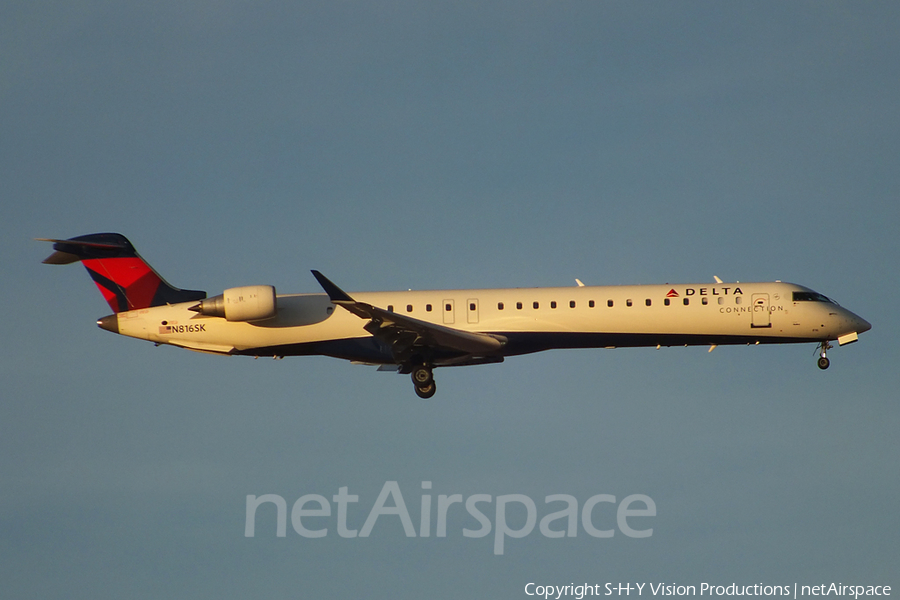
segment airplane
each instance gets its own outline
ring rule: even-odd
[[[747,345],[793,343],[818,343],[818,368],[829,368],[827,353],[835,340],[840,346],[858,341],[858,335],[872,328],[867,321],[810,288],[786,282],[725,283],[716,276],[714,283],[609,286],[585,286],[579,279],[573,287],[365,292],[349,294],[318,271],[311,272],[325,293],[278,294],[272,285],[256,285],[231,288],[211,298],[203,291],[177,289],[163,280],[120,233],[100,233],[65,239],[38,239],[53,243],[54,253],[43,262],[49,264],[83,263],[114,313],[97,320],[99,328],[118,334],[205,353],[273,357],[323,355],[411,375],[417,396],[430,399],[436,392],[433,368],[500,363],[507,357],[554,349],[687,346]]]

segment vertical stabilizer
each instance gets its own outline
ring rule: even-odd
[[[178,289],[167,283],[140,256],[129,241],[122,235],[115,233],[101,233],[76,237],[67,240],[45,239],[40,240],[54,242],[54,253],[42,262],[49,264],[69,264],[80,260],[115,313],[175,303],[201,300],[206,298],[206,293],[202,291]]]

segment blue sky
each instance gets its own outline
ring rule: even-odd
[[[9,597],[486,597],[523,598],[525,584],[619,581],[897,585],[898,410],[895,344],[899,206],[900,12],[894,3],[666,3],[558,2],[430,3],[160,2],[145,6],[99,2],[7,3],[0,11],[0,226],[7,312],[0,412],[0,579]],[[424,403],[414,396],[407,379],[319,356],[272,361],[206,356],[114,336],[94,325],[109,310],[82,268],[41,266],[50,249],[34,237],[66,237],[103,231],[121,231],[173,285],[215,293],[236,285],[273,284],[282,292],[318,292],[309,269],[319,269],[348,291],[587,284],[785,280],[805,284],[835,299],[874,324],[857,344],[833,350],[828,372],[816,370],[813,346],[559,351],[511,359],[502,365],[440,370],[438,396]],[[647,494],[658,507],[650,539],[545,538],[536,531],[493,556],[493,539],[461,536],[477,523],[458,512],[445,538],[406,538],[398,518],[384,516],[367,539],[277,537],[261,512],[255,538],[244,537],[246,495],[279,494],[291,503],[304,494],[335,495],[343,485],[361,498],[350,524],[360,529],[385,481],[398,481],[415,524],[424,480],[434,494],[523,494],[535,499],[542,517],[547,495]]]

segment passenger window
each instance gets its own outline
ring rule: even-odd
[[[387,308],[388,312],[394,312],[394,308],[393,305],[388,305]]]
[[[690,300],[689,298],[684,298],[683,300],[683,304],[688,307]]]
[[[569,302],[569,307],[571,308],[575,308],[576,306],[576,302],[573,300]]]
[[[717,302],[719,305],[723,305],[725,302],[724,298],[723,297],[719,297],[717,300]]]
[[[476,309],[476,304],[474,303],[470,303],[469,306],[469,310],[471,311],[475,311]]]
[[[614,305],[614,301],[611,299],[610,298],[607,302],[607,306],[609,307],[613,307]]]
[[[504,303],[502,302],[498,302],[498,310],[503,310],[504,308]]]
[[[666,306],[670,306],[670,300],[669,298],[665,298],[664,301],[664,305]]]
[[[708,305],[708,298],[704,297],[701,300],[702,305]]]
[[[736,296],[735,299],[735,304],[739,304],[738,305],[742,304],[742,297],[740,296]]]
[[[432,305],[430,304],[426,304],[426,312],[431,312],[432,310]]]
[[[628,307],[632,307],[633,305],[633,303],[631,299],[627,299],[626,302],[626,306]]]
[[[413,310],[413,306],[408,304],[406,308],[407,312],[412,312]]]
[[[589,306],[590,308],[594,308],[595,306],[595,302],[594,300],[590,300],[589,302]]]
[[[555,301],[551,301],[550,306],[552,309],[556,309],[557,307],[557,302]]]
[[[534,309],[538,309],[539,307],[539,302],[535,301],[534,303],[533,301],[533,307]]]
[[[445,306],[445,311],[447,312],[451,312],[452,310],[452,304],[448,303]]]
[[[524,307],[523,306],[522,302],[517,302],[516,304],[516,308],[519,310],[520,310]]]
[[[649,298],[645,300],[645,305],[649,307],[649,305],[650,307],[652,302]]]

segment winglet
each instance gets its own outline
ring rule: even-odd
[[[360,318],[370,320],[363,328],[373,335],[393,344],[397,343],[408,344],[409,334],[413,334],[412,339],[417,340],[424,339],[428,341],[417,344],[437,348],[450,349],[468,354],[481,354],[497,352],[508,341],[505,337],[487,333],[460,330],[398,314],[366,303],[356,301],[318,271],[312,269],[313,274],[333,303],[338,305]]]
[[[329,297],[332,302],[337,304],[344,303],[355,303],[354,299],[318,271],[316,270],[310,270]]]

